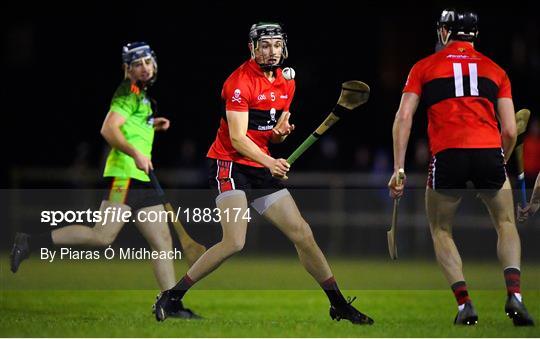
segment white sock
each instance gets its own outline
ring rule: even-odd
[[[464,309],[465,305],[466,304],[460,304],[462,305],[458,305],[458,310],[461,311]]]
[[[522,297],[520,293],[513,293],[516,298],[517,298],[519,302],[522,302]]]

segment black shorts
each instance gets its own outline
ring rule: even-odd
[[[105,193],[104,200],[120,203],[130,206],[134,211],[142,208],[159,205],[163,204],[163,200],[157,193],[150,182],[146,182],[131,178],[105,177],[104,179],[107,190]]]
[[[249,166],[240,164],[230,161],[214,159],[208,159],[209,173],[209,183],[210,187],[218,190],[218,194],[231,190],[242,190],[252,198],[254,198],[275,192],[284,188],[284,186],[280,179],[273,177],[268,169]]]
[[[433,156],[429,166],[428,187],[437,190],[453,190],[466,189],[468,180],[472,183],[476,189],[485,190],[499,190],[503,185],[507,177],[502,149],[498,148],[491,148],[487,149],[447,149],[440,152]]]

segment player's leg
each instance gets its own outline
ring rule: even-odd
[[[480,192],[479,196],[486,206],[489,212],[493,224],[496,230],[498,236],[497,247],[497,255],[503,267],[511,267],[519,269],[521,257],[521,247],[519,235],[517,231],[513,209],[513,198],[510,184],[507,178],[502,188],[496,194],[492,195]]]
[[[152,222],[147,221],[147,216],[151,215],[160,216],[159,218],[164,218],[166,212],[162,204],[158,205],[141,208],[137,210],[136,226],[145,239],[146,239],[152,250],[160,252],[172,252],[172,239],[167,221],[165,219]],[[155,277],[162,292],[173,287],[176,282],[174,267],[172,258],[154,259],[152,263]]]
[[[52,240],[54,245],[82,245],[104,247],[109,245],[113,242],[124,225],[124,222],[118,221],[118,216],[131,211],[129,200],[131,194],[130,192],[133,182],[131,178],[121,178],[111,177],[104,180],[105,186],[110,188],[105,192],[105,196],[100,207],[100,214],[103,220],[100,222],[96,223],[94,227],[88,227],[80,225],[74,225],[61,228],[52,232]]]
[[[164,218],[165,207],[161,204],[138,209],[135,224],[152,249],[152,250],[162,252],[169,252],[173,250],[172,239],[168,223],[165,219],[154,222],[144,221],[150,215],[161,216]],[[152,264],[154,275],[157,281],[161,291],[157,298],[158,299],[163,292],[175,286],[176,282],[174,264],[174,260],[170,257],[162,258],[153,259]],[[198,315],[188,309],[184,308],[183,303],[180,301],[171,305],[169,312],[169,316],[180,318],[189,319],[198,318]],[[155,305],[153,305],[153,312],[155,312]]]
[[[506,175],[504,157],[500,149],[481,149],[474,151],[475,155],[473,163],[474,174],[472,180],[475,186],[479,191],[478,195],[488,209],[491,219],[498,235],[497,250],[497,254],[503,268],[511,267],[519,270],[520,265],[521,247],[519,235],[517,231],[514,214],[513,200],[513,196],[510,183]]]
[[[162,293],[156,304],[156,319],[161,322],[169,315],[172,305],[180,302],[189,289],[198,281],[202,279],[219,267],[225,260],[234,254],[242,250],[245,242],[247,227],[247,220],[240,218],[236,220],[233,218],[228,219],[223,217],[223,212],[222,215],[221,223],[222,229],[222,240],[208,249],[191,267],[181,280],[171,289]],[[245,193],[240,190],[232,190],[221,193],[216,199],[216,205],[222,211],[231,210],[241,208],[239,215],[243,215],[247,208],[247,201]]]
[[[169,217],[166,212],[161,198],[150,182],[145,182],[137,180],[132,180],[131,188],[129,194],[127,203],[135,210],[133,217],[136,226],[145,239],[146,239],[152,250],[160,252],[171,252],[173,248],[172,245],[172,239],[169,228],[168,219]],[[169,289],[173,287],[176,281],[173,262],[173,259],[155,259],[152,263],[155,276],[161,291]]]
[[[436,258],[454,294],[458,307],[458,312],[453,324],[466,325],[475,325],[478,318],[470,299],[462,268],[462,261],[452,235],[452,226],[455,214],[461,200],[459,189],[465,189],[469,170],[468,156],[463,150],[451,149],[440,152],[433,157],[430,166],[428,180],[425,195],[425,206]]]
[[[246,195],[243,190],[249,187],[246,177],[242,172],[242,167],[228,161],[210,160],[210,186],[218,189],[219,194],[216,198],[216,206],[221,211],[222,240],[208,249],[191,267],[181,280],[170,290],[164,292],[156,303],[156,320],[163,321],[169,314],[170,306],[180,301],[192,286],[219,267],[227,258],[242,250],[245,243],[248,219],[233,217],[238,214],[231,212],[240,210],[239,216],[243,216],[248,208]],[[225,217],[227,209],[229,217]]]
[[[264,196],[253,201],[252,206],[262,215],[285,234],[293,243],[297,251],[300,261],[305,268],[321,286],[327,295],[331,304],[330,315],[335,319],[339,320],[343,318],[347,319],[356,324],[372,324],[373,320],[352,307],[351,302],[347,302],[338,287],[336,281],[325,257],[315,240],[311,228],[301,215],[294,200],[287,189],[281,189],[281,190]]]
[[[29,257],[30,253],[38,251],[43,247],[47,247],[69,245],[78,245],[104,247],[110,245],[114,240],[125,223],[115,220],[110,216],[105,219],[106,211],[113,211],[117,215],[131,210],[130,207],[122,203],[114,201],[103,200],[100,207],[100,212],[103,219],[102,222],[97,222],[94,227],[79,225],[72,225],[60,228],[55,230],[33,235],[21,233],[17,233],[11,256],[11,269],[15,274],[23,260]]]
[[[245,243],[245,239],[247,230],[247,220],[241,219],[235,220],[232,218],[229,219],[222,217],[221,223],[222,229],[222,240],[208,249],[191,267],[183,279],[185,284],[181,283],[177,285],[178,296],[183,297],[187,289],[219,267],[221,263],[234,254],[242,250]],[[222,211],[230,210],[231,211],[235,208],[239,208],[243,211],[247,211],[247,199],[245,193],[240,190],[232,190],[221,193],[216,199],[216,206]],[[241,211],[240,215],[244,215]]]
[[[515,223],[513,205],[513,197],[511,187],[507,178],[502,188],[494,194],[480,193],[480,197],[488,209],[493,223],[497,232],[498,237],[497,248],[497,254],[502,266],[507,289],[507,301],[505,307],[506,312],[516,326],[529,326],[535,324],[532,318],[529,314],[522,301],[520,283],[520,265],[521,247],[519,235]]]
[[[194,282],[199,281],[220,266],[222,262],[234,254],[242,250],[245,243],[248,221],[240,217],[248,210],[246,195],[244,191],[238,190],[232,190],[221,193],[216,199],[216,205],[220,211],[231,211],[240,208],[239,218],[235,218],[236,213],[229,213],[230,218],[225,217],[225,213],[221,213],[222,240],[210,248],[195,262],[187,272],[187,276]]]
[[[427,215],[433,242],[436,257],[449,284],[453,284],[464,280],[462,269],[462,261],[452,235],[452,225],[456,211],[461,201],[461,198],[439,193],[428,187],[425,195]]]
[[[113,243],[125,223],[115,220],[104,220],[104,222],[98,222],[92,227],[81,225],[71,225],[57,229],[51,232],[52,240],[53,245],[59,246],[64,245],[82,245],[100,247],[105,247]],[[100,209],[101,216],[104,216],[107,210],[112,211],[114,210],[117,214],[132,210],[129,206],[115,201],[104,200],[101,204]]]
[[[168,214],[163,204],[162,198],[154,188],[150,182],[145,182],[133,179],[127,201],[134,211],[133,219],[137,228],[147,241],[153,251],[164,252],[172,252],[173,248],[171,235],[168,220],[172,215]],[[159,298],[163,292],[173,287],[176,281],[173,256],[168,256],[164,258],[153,259],[152,264],[155,277],[161,291],[157,298]],[[178,318],[197,318],[198,316],[188,309],[184,308],[182,302],[171,304],[169,315]],[[152,309],[155,313],[155,304]]]
[[[273,193],[256,199],[252,204],[254,208],[287,236],[293,243],[297,251],[301,263],[317,282],[322,283],[332,277],[333,275],[324,255],[315,241],[311,228],[301,215],[293,198],[287,189],[283,189]]]
[[[462,269],[462,261],[459,253],[452,236],[452,225],[455,213],[460,203],[461,198],[442,194],[428,187],[426,190],[426,209],[435,252],[437,260],[454,294],[458,307],[458,313],[454,320],[454,324],[459,325],[476,325],[478,317],[470,299]]]

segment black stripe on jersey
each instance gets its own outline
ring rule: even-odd
[[[445,99],[456,98],[455,82],[454,77],[449,78],[438,78],[425,83],[422,90],[422,99],[428,108],[429,107]],[[495,82],[488,78],[482,77],[478,77],[478,87],[479,97],[485,98],[492,102],[495,107],[496,107],[497,96],[499,89]],[[472,97],[470,89],[470,83],[469,76],[463,76],[463,97]]]
[[[261,110],[249,108],[249,120],[248,129],[261,131],[270,130],[273,128],[279,119],[283,111],[284,110],[276,110],[273,117],[270,110]]]

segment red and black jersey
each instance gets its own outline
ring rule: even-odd
[[[263,167],[262,165],[238,153],[231,143],[226,115],[226,111],[232,111],[245,112],[249,118],[247,135],[265,154],[270,154],[268,149],[269,141],[272,135],[272,130],[283,112],[288,112],[296,88],[294,80],[286,80],[282,75],[281,69],[275,70],[275,78],[272,83],[267,79],[257,63],[252,59],[243,64],[230,75],[223,85],[221,96],[225,106],[216,138],[206,156],[210,158],[231,161],[241,164],[256,167]]]
[[[420,61],[414,65],[410,72],[403,92],[413,92],[420,96],[428,110],[428,132],[431,153],[435,154],[443,150],[451,148],[501,148],[501,137],[495,111],[498,98],[511,98],[511,87],[509,79],[504,70],[487,57],[476,51],[470,43],[455,41],[442,50]]]

